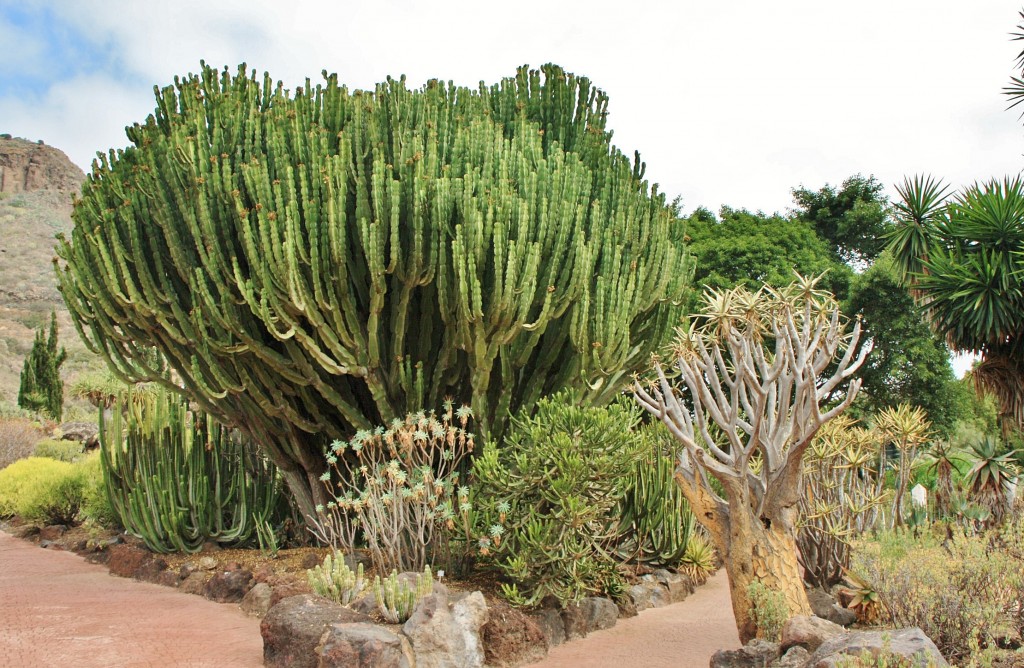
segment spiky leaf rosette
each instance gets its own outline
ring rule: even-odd
[[[589,83],[552,65],[473,90],[433,81],[416,91],[391,78],[371,91],[349,90],[333,76],[290,92],[241,66],[235,75],[203,65],[202,71],[156,91],[158,107],[145,123],[127,128],[133,147],[99,156],[74,208],[75,231],[58,249],[60,287],[82,337],[125,379],[178,379],[188,395],[218,417],[251,433],[281,468],[308,517],[319,498],[324,444],[452,397],[471,404],[484,437],[500,438],[510,414],[563,387],[577,387],[586,403],[608,402],[664,341],[677,318],[689,271],[675,209],[642,178],[643,169],[611,145],[606,125],[607,96]],[[160,350],[169,362],[170,376],[146,364],[148,348]]]

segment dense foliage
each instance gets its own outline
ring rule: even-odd
[[[58,247],[60,287],[81,335],[120,375],[133,380],[181,378],[185,392],[211,414],[248,432],[279,465],[307,519],[325,499],[318,479],[325,466],[320,452],[329,442],[452,398],[471,404],[483,435],[501,439],[509,413],[529,409],[541,396],[572,386],[584,404],[607,403],[665,340],[678,320],[689,273],[681,224],[664,196],[642,179],[644,169],[613,146],[606,125],[608,97],[589,82],[551,65],[472,90],[433,80],[415,91],[393,78],[369,91],[347,89],[333,75],[290,91],[241,67],[236,74],[207,67],[158,91],[156,112],[127,131],[133,147],[99,157],[75,207],[73,236]],[[168,373],[146,362],[151,347],[167,357]]]
[[[63,382],[60,377],[60,368],[67,356],[66,351],[62,348],[58,349],[58,336],[56,314],[51,312],[51,321],[48,334],[44,334],[44,328],[40,327],[36,334],[31,351],[25,360],[21,375],[18,396],[18,406],[27,410],[41,413],[56,421],[60,421],[63,414]]]

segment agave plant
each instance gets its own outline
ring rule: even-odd
[[[992,513],[987,525],[998,525],[1009,509],[1009,499],[1008,490],[1018,471],[1013,459],[1016,449],[999,455],[999,443],[997,439],[987,436],[970,445],[973,466],[968,473],[968,481],[971,498],[979,505]]]

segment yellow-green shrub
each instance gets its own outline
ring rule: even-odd
[[[67,462],[74,462],[81,458],[83,454],[83,447],[81,442],[73,440],[49,439],[45,439],[40,441],[36,444],[33,452],[33,456],[38,457],[46,457],[60,461]]]
[[[968,537],[954,528],[952,537],[940,528],[937,532],[922,531],[916,535],[908,531],[884,532],[874,539],[858,541],[854,547],[851,570],[873,586],[885,608],[882,619],[894,627],[919,626],[935,643],[944,656],[960,659],[970,656],[980,647],[993,647],[999,638],[1012,637],[1021,631],[1022,618],[1016,611],[1024,587],[1024,519],[1018,518],[1000,530]]]
[[[19,461],[0,471],[0,516],[20,515],[25,520],[48,524],[73,522],[82,504],[85,478],[80,468],[72,464],[42,457],[31,457]]]

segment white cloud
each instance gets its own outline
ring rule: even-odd
[[[120,1],[82,0],[62,6],[62,15],[112,54],[117,69],[55,84],[40,105],[5,98],[0,85],[0,117],[13,134],[39,137],[65,150],[82,165],[98,150],[124,145],[123,126],[143,119],[153,109],[151,84],[169,84],[174,75],[196,70],[200,57],[215,65],[247,63],[293,86],[327,68],[353,87],[367,87],[389,75],[407,74],[413,87],[434,76],[470,85],[511,75],[519,64],[553,61],[590,78],[611,94],[610,121],[618,145],[628,153],[639,148],[648,164],[648,175],[671,195],[682,194],[686,207],[727,205],[772,211],[790,207],[790,187],[837,184],[855,172],[872,173],[888,185],[916,172],[932,172],[957,185],[1018,171],[1024,149],[1024,129],[1001,95],[1020,47],[1007,38],[1019,16],[1008,3],[989,0],[967,3],[952,0],[867,0],[854,4],[806,0],[703,2],[574,3],[528,0],[515,3],[379,1],[362,3],[261,0],[256,2],[183,0],[161,4]]]

